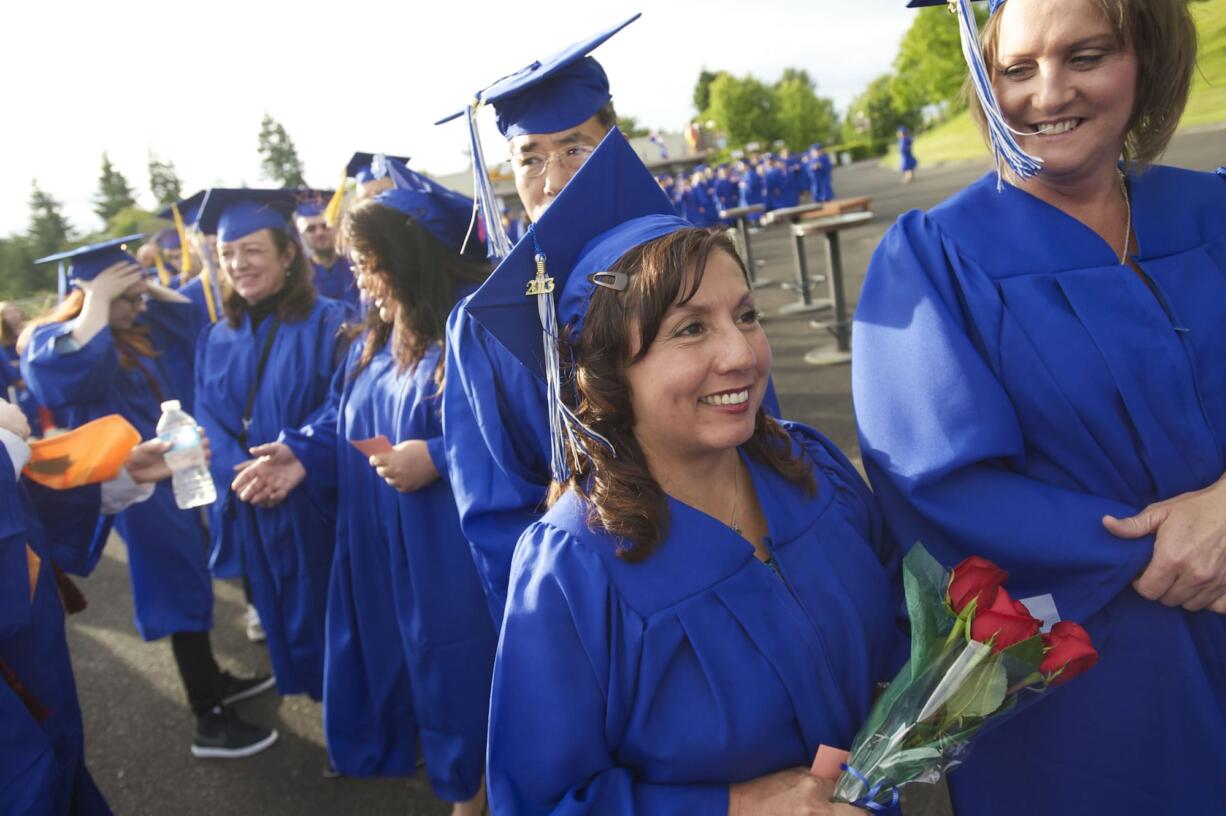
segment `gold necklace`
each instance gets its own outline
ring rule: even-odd
[[[1128,252],[1130,247],[1131,237],[1131,204],[1126,181],[1126,177],[1123,171],[1118,170],[1121,189],[1126,205],[1127,214],[1126,219],[1126,229],[1123,247],[1120,258],[1120,265],[1127,265],[1128,261]]]
[[[734,499],[731,519],[728,526],[738,535],[742,535],[742,530],[738,523],[739,501],[739,467],[734,470]]]

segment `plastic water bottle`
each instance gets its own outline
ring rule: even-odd
[[[169,400],[161,403],[162,415],[157,426],[158,438],[172,444],[171,449],[165,453],[164,458],[172,473],[173,490],[177,506],[183,510],[213,503],[217,497],[214,483],[206,461],[201,438],[196,421],[182,409],[179,400]]]

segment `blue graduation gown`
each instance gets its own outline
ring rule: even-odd
[[[330,508],[320,506],[301,485],[274,509],[259,508],[238,500],[230,489],[235,465],[250,458],[248,448],[277,440],[282,428],[303,426],[326,401],[330,381],[343,353],[340,327],[345,315],[343,304],[319,297],[305,320],[280,324],[256,392],[246,449],[238,441],[243,413],[265,342],[277,321],[275,314],[265,318],[253,333],[249,314],[237,328],[225,320],[213,325],[199,349],[197,364],[197,419],[208,432],[212,448],[211,466],[222,506],[214,536],[212,562],[215,573],[240,569],[250,580],[253,600],[266,633],[268,650],[280,694],[308,693],[316,700],[322,696],[324,625],[328,577],[334,544],[334,521]]]
[[[32,436],[39,436],[43,435],[42,419],[40,415],[38,401],[24,384],[19,384],[22,379],[20,369],[20,358],[14,345],[0,348],[0,397],[8,399],[12,396],[16,397],[14,403],[21,409],[29,424]]]
[[[417,739],[421,741],[428,776],[437,795],[449,801],[465,801],[477,793],[483,772],[490,677],[496,643],[495,630],[447,480],[439,395],[434,373],[442,349],[433,347],[413,370],[401,372],[386,345],[355,378],[362,340],[351,347],[332,429],[316,426],[283,435],[312,475],[334,471],[338,493],[337,542],[329,592],[324,694],[324,725],[331,757],[339,770],[350,775],[415,774]],[[410,439],[424,439],[442,479],[406,495],[388,486],[349,441],[385,435],[394,443]]]
[[[762,177],[756,170],[749,168],[739,183],[740,200],[739,198],[739,206],[748,206],[765,202],[764,183]],[[762,215],[754,214],[750,219],[757,221]]]
[[[928,213],[909,212],[888,232],[871,263],[855,321],[853,387],[866,467],[899,541],[921,540],[948,565],[971,553],[988,557],[1007,570],[1014,598],[1052,593],[1060,617],[1086,625],[1101,655],[1097,666],[983,739],[950,783],[958,813],[1009,815],[1221,813],[1226,752],[1226,618],[1206,611],[1193,613],[1142,599],[1130,586],[1152,557],[1153,539],[1119,540],[1101,526],[1102,515],[1129,516],[1150,503],[1204,487],[1222,476],[1226,461],[1226,181],[1207,174],[1159,166],[1129,180],[1139,265],[1152,282],[1152,291],[1098,236],[1074,219],[1009,184],[998,194],[991,174]]]
[[[900,155],[900,171],[904,172],[914,170],[917,165],[917,161],[912,151],[912,137],[907,136],[900,139],[898,144]]]
[[[314,271],[314,282],[317,294],[346,304],[351,309],[351,314],[360,311],[360,293],[348,259],[339,254],[330,267],[326,267],[312,260],[311,264]]]
[[[545,386],[467,312],[462,299],[449,315],[447,331],[447,376],[443,399],[444,436],[449,477],[464,534],[470,544],[495,625],[501,625],[512,556],[521,533],[542,514],[551,476]],[[766,412],[778,417],[779,407],[773,384],[769,382],[764,401]]]
[[[127,371],[121,367],[110,327],[104,328],[81,348],[68,352],[60,338],[71,334],[72,322],[48,324],[35,330],[21,362],[26,381],[42,403],[61,412],[70,428],[109,414],[120,414],[136,428],[143,440],[155,436],[161,400],[179,399],[187,410],[192,411],[192,349],[190,305],[151,302],[145,316],[158,357],[140,359],[140,365]],[[177,508],[169,480],[158,484],[152,498],[120,512],[114,524],[126,543],[137,630],[145,640],[154,640],[179,631],[209,631],[212,627],[213,591],[207,565],[207,543],[199,512]],[[82,560],[68,559],[60,565],[71,572],[88,572],[99,555],[97,548]]]
[[[48,718],[39,724],[5,682],[0,683],[0,813],[107,814],[111,812],[84,763],[84,744],[82,720],[64,628],[64,614],[55,580],[47,534],[53,530],[61,539],[61,548],[89,546],[98,521],[99,493],[97,485],[60,493],[29,483],[30,492],[14,478],[8,452],[0,452],[0,660],[48,711]],[[32,600],[26,558],[26,544],[42,559]],[[56,522],[52,530],[45,530],[39,517]]]
[[[866,486],[840,452],[815,430],[788,424],[793,440],[813,463],[819,491],[813,497],[766,466],[746,458],[769,528],[769,546],[778,572],[757,559],[750,544],[718,520],[669,498],[670,532],[657,551],[637,565],[616,557],[617,539],[587,527],[585,503],[570,492],[524,534],[516,554],[509,602],[494,670],[488,760],[489,800],[493,813],[726,814],[729,784],[812,762],[819,744],[848,746],[868,712],[876,682],[891,679],[904,656],[906,640],[895,620],[899,602],[898,558]]]

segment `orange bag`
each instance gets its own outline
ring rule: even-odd
[[[132,425],[121,416],[115,414],[100,418],[61,435],[29,443],[33,455],[22,472],[30,479],[51,489],[62,490],[110,480],[117,476],[132,449],[141,441],[140,435]]]

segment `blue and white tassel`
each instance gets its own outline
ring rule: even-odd
[[[570,479],[571,471],[566,449],[567,441],[575,455],[590,458],[588,443],[594,441],[616,455],[613,446],[607,439],[584,424],[565,403],[562,397],[562,376],[560,356],[558,347],[559,333],[554,292],[554,279],[545,274],[547,258],[538,242],[535,223],[529,229],[535,255],[536,275],[528,284],[526,294],[536,298],[542,336],[547,398],[547,415],[550,432],[550,461],[553,478],[561,484]]]
[[[469,237],[471,238],[479,210],[484,219],[488,256],[492,258],[501,259],[510,254],[513,245],[506,233],[501,220],[501,212],[495,192],[487,171],[478,130],[477,118],[481,105],[479,100],[474,99],[465,114],[469,132],[474,184],[474,211],[468,234],[461,249],[461,255],[466,250]]]
[[[1019,133],[1007,124],[993,91],[987,69],[983,59],[978,29],[971,0],[950,0],[950,9],[959,19],[962,49],[978,99],[984,112],[989,132],[989,138],[997,168],[999,190],[1002,186],[1001,171],[1003,165],[1007,165],[1018,179],[1025,180],[1035,177],[1042,169],[1042,161],[1023,152],[1013,135]],[[992,7],[994,11],[1002,3],[994,1]]]

